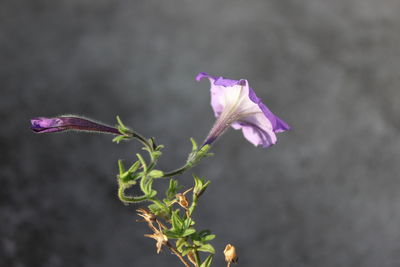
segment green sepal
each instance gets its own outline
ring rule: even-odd
[[[140,177],[140,175],[135,173],[140,165],[140,163],[139,161],[135,162],[126,172],[122,161],[123,160],[119,160],[118,162],[119,168],[119,173],[118,177],[121,182],[124,183],[135,184],[137,183],[132,181],[135,180]]]
[[[129,128],[125,126],[119,116],[116,117],[118,123],[117,126],[118,131],[122,134],[112,139],[114,140],[111,141],[118,143],[123,140],[132,138],[132,133],[129,129]]]
[[[192,167],[205,157],[208,157],[213,155],[212,153],[208,153],[209,149],[210,151],[211,146],[207,144],[199,148],[196,142],[192,137],[190,140],[192,144],[192,150],[188,157],[186,164],[187,167]]]
[[[125,172],[125,168],[122,160],[120,158],[118,161],[119,173],[120,178]]]
[[[205,179],[202,179],[198,177],[195,175],[193,175],[194,181],[195,181],[195,185],[193,190],[193,194],[198,198],[199,197],[203,194],[210,183],[210,181],[206,181]]]
[[[194,152],[198,150],[198,146],[197,143],[194,138],[190,138],[190,140],[192,144],[192,152]]]
[[[112,139],[112,142],[119,144],[120,142],[126,139],[129,139],[124,135],[119,135],[115,137]]]

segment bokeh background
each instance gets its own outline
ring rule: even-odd
[[[214,120],[209,103],[209,85],[207,81],[196,83],[193,78],[201,71],[236,79],[246,78],[268,106],[294,128],[291,132],[280,134],[278,144],[270,149],[255,148],[243,138],[240,132],[230,130],[214,146],[215,157],[206,160],[193,170],[197,174],[211,179],[212,183],[200,204],[196,217],[200,228],[210,228],[217,236],[215,266],[224,266],[222,251],[227,242],[237,245],[241,266],[325,266],[381,267],[400,266],[400,104],[400,2],[396,0],[340,0],[332,1],[310,0],[202,0],[144,0],[138,1],[116,0],[1,0],[0,8],[0,267],[123,266],[180,266],[179,261],[167,251],[157,256],[153,241],[142,236],[149,231],[144,224],[136,223],[135,206],[124,206],[116,199],[116,159],[132,160],[139,147],[136,143],[112,144],[110,136],[77,134],[34,135],[29,130],[30,117],[77,113],[114,125],[116,115],[120,115],[126,124],[167,146],[160,165],[163,170],[177,167],[184,161],[190,148],[188,137],[192,136],[201,141],[206,135]],[[180,180],[190,185],[191,177],[185,174]]]

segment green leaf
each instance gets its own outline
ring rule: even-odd
[[[201,241],[199,240],[193,240],[193,244],[200,247],[201,246],[205,244]]]
[[[182,252],[184,246],[186,246],[187,248],[188,244],[185,238],[179,238],[176,242],[176,247],[179,252]]]
[[[148,199],[150,199],[156,196],[157,195],[157,191],[155,190],[151,190],[151,191],[147,196]]]
[[[200,266],[201,267],[210,267],[212,262],[213,258],[214,255],[209,255],[203,262]]]
[[[146,182],[145,181],[144,191],[148,196],[148,198],[150,198],[154,197],[157,193],[158,192],[152,189],[152,185],[154,180],[152,178],[148,178]],[[143,179],[145,179],[144,177]]]
[[[172,220],[172,224],[173,230],[177,231],[178,232],[182,232],[183,230],[183,221],[180,217],[179,214],[179,210],[175,210],[172,214],[171,218]]]
[[[136,161],[128,170],[128,172],[133,173],[135,173],[139,167],[140,165],[140,161]]]
[[[197,231],[193,228],[187,228],[189,229],[185,229],[182,234],[182,237],[185,237],[190,235],[196,232]]]
[[[188,248],[184,248],[182,252],[182,256],[185,256],[193,249],[189,247]]]
[[[164,145],[158,145],[155,150],[159,151],[164,148]]]
[[[194,241],[199,241],[200,243],[201,239],[201,236],[200,238],[199,233],[195,232],[197,233],[193,233],[190,238]]]
[[[177,194],[178,181],[173,179],[170,179],[170,182],[168,190],[166,191],[166,195],[168,199],[172,199],[175,198],[176,192]]]
[[[210,244],[205,244],[203,245],[196,250],[198,250],[203,252],[207,252],[213,254],[215,254],[215,250],[213,246]]]
[[[159,178],[163,176],[165,174],[160,170],[152,170],[148,175],[152,178]]]
[[[160,205],[154,204],[149,205],[148,207],[152,213],[156,214],[160,212],[162,209],[158,206]]]
[[[184,224],[184,228],[186,229],[195,224],[195,223],[190,217],[186,219],[185,218]]]
[[[212,240],[215,239],[216,235],[212,234],[204,236],[201,240],[204,242],[207,242]]]
[[[199,232],[199,236],[202,238],[207,235],[211,234],[211,231],[207,229],[206,229],[204,230],[203,230]]]
[[[167,238],[172,239],[176,239],[181,237],[181,233],[173,230],[165,230],[164,233],[167,237]]]

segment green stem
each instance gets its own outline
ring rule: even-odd
[[[131,138],[135,138],[139,140],[142,144],[151,149],[153,149],[152,145],[149,143],[147,139],[138,133],[132,130],[129,130],[129,134],[131,135]]]
[[[199,253],[197,250],[198,249],[195,249],[195,253],[194,253],[196,264],[198,267],[200,267],[201,263],[201,261]]]
[[[184,172],[192,166],[191,164],[186,164],[180,168],[177,169],[169,172],[164,173],[163,177],[169,177],[174,176],[180,174]]]
[[[122,186],[120,186],[118,190],[118,196],[121,201],[125,203],[133,203],[145,201],[147,198],[147,196],[145,195],[137,197],[131,196],[129,196],[125,195],[125,191],[126,187]]]
[[[197,205],[197,203],[198,199],[196,195],[195,197],[195,194],[193,194],[193,198],[191,206],[189,208],[189,215],[193,215],[192,214]]]
[[[148,199],[154,202],[152,203],[158,204],[160,206],[165,206],[161,201],[155,198],[150,198],[152,199]]]

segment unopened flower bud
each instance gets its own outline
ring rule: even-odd
[[[34,132],[39,133],[44,133],[59,132],[68,130],[85,131],[95,132],[102,133],[108,133],[117,135],[121,135],[118,129],[84,118],[76,116],[59,116],[61,117],[46,118],[42,117],[31,119],[31,128]]]
[[[236,250],[234,246],[230,244],[229,244],[227,245],[226,246],[224,250],[225,260],[225,261],[229,263],[236,263],[238,261],[238,257],[236,253]]]

